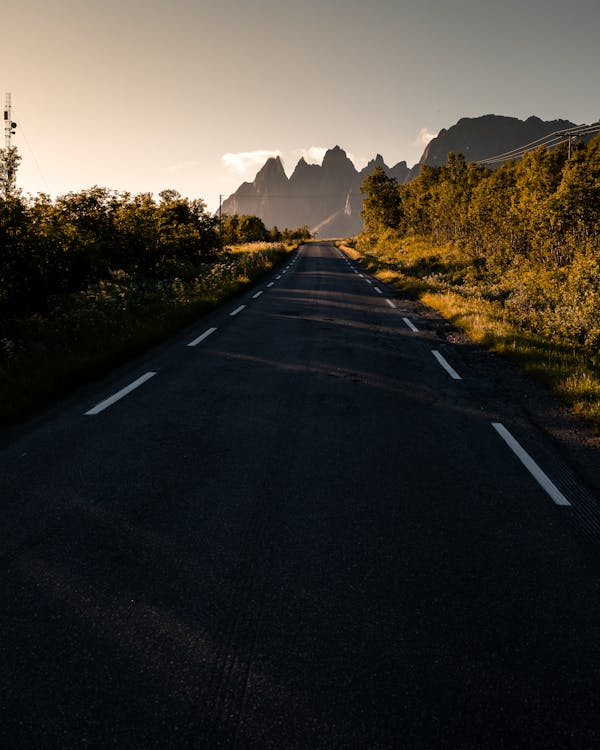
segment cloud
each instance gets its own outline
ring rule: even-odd
[[[295,157],[298,158],[303,157],[308,164],[317,164],[321,165],[328,148],[319,146],[312,146],[304,149],[296,149],[294,153]],[[347,156],[354,164],[357,169],[360,169],[365,166],[369,160],[362,157],[358,157],[351,153],[347,152]]]
[[[299,149],[298,154],[304,158],[307,163],[316,163],[321,164],[325,155],[327,148],[318,146],[312,146],[306,149]]]
[[[353,153],[347,152],[348,159],[354,163],[356,170],[360,170],[365,167],[369,163],[369,159],[367,158],[354,155]]]
[[[253,167],[262,166],[269,158],[274,157],[281,156],[280,150],[256,150],[254,151],[232,153],[230,152],[225,154],[220,158],[226,168],[240,176]]]
[[[419,146],[425,146],[432,140],[437,137],[437,133],[433,133],[429,131],[426,127],[422,127],[419,132],[418,136],[414,142],[414,145]]]

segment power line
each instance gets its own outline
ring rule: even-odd
[[[484,159],[478,160],[478,163],[492,163],[496,161],[507,159],[514,155],[519,156],[526,152],[527,150],[547,145],[549,143],[554,141],[559,142],[561,137],[551,133],[542,137],[523,145],[493,156],[488,157]]]
[[[482,160],[477,162],[481,164],[490,164],[502,162],[519,158],[529,151],[539,148],[552,148],[566,141],[568,139],[558,136],[554,136],[543,141],[534,146],[530,145],[520,147],[512,150],[512,151]]]
[[[31,156],[35,164],[39,174],[46,188],[48,193],[52,192],[47,180],[45,176],[40,167],[39,163],[26,135],[21,123],[20,127],[20,131]]]
[[[572,139],[593,133],[600,132],[600,122],[589,125],[585,125],[554,131],[548,134],[528,143],[497,155],[488,157],[484,159],[477,160],[478,164],[485,165],[499,163],[519,158],[529,151],[544,147],[551,148],[565,142],[569,142],[569,149]]]

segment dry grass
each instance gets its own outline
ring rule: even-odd
[[[116,271],[111,281],[101,282],[82,291],[60,298],[49,313],[0,321],[0,423],[9,424],[149,348],[196,320],[267,272],[297,245],[262,244],[233,247],[213,263],[205,263],[191,274],[188,267],[180,276],[164,279],[142,278]]]
[[[470,338],[497,353],[512,360],[530,375],[553,391],[576,415],[589,421],[600,436],[600,359],[596,350],[567,340],[563,342],[536,329],[536,318],[529,321],[524,313],[516,320],[512,310],[494,298],[494,289],[476,276],[468,265],[468,259],[453,247],[436,247],[426,240],[408,238],[375,250],[358,246],[357,254],[362,263],[383,280],[420,299],[467,333]]]
[[[361,257],[360,253],[350,244],[346,244],[353,241],[342,241],[336,242],[336,245],[352,259],[357,261]]]

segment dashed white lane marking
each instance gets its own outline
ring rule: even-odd
[[[228,314],[232,317],[238,315],[241,311],[245,309],[246,305],[244,304],[245,305],[241,305],[231,312]]]
[[[358,274],[358,271],[356,269],[352,269],[354,273]]]
[[[364,278],[364,275],[361,273],[358,275],[362,278]]]
[[[274,282],[270,282],[267,284],[267,288],[268,286],[269,288],[273,286],[274,284]]]
[[[156,375],[156,372],[148,372],[143,375],[116,393],[102,401],[84,414],[87,415],[96,415],[104,410],[125,396],[148,380]]]
[[[257,292],[252,296],[252,299],[256,299],[263,294],[263,290],[261,290]]]
[[[365,279],[365,280],[367,283],[372,285],[373,281],[372,283],[372,280],[368,279]]]
[[[409,318],[403,317],[402,319],[405,324],[410,330],[414,332],[418,332],[419,330]]]
[[[390,307],[395,309],[396,307],[394,303],[389,299],[386,299],[385,301]]]
[[[384,293],[379,289],[380,288],[374,287],[374,289],[377,293],[382,294]]]
[[[186,345],[190,347],[193,347],[197,345],[217,330],[217,327],[211,327],[191,342]]]
[[[280,280],[282,278],[281,275],[278,275],[276,278],[276,280]]]
[[[529,454],[525,450],[505,427],[502,423],[491,423],[493,427],[540,485],[557,505],[566,506],[572,505]]]
[[[437,350],[432,350],[432,353],[442,367],[445,369],[452,379],[459,380],[463,379],[456,371]]]

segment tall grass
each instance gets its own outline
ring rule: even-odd
[[[441,246],[421,237],[397,237],[391,232],[375,242],[364,237],[345,246],[370,270],[389,283],[420,299],[463,330],[474,340],[514,362],[554,392],[577,415],[590,421],[600,436],[600,275],[596,258],[578,257],[570,267],[559,272],[541,269],[522,262],[506,272],[494,274],[480,266],[460,248],[452,244]]]
[[[53,298],[46,312],[0,320],[0,423],[6,425],[152,346],[203,315],[275,266],[296,245],[261,243],[228,248],[213,262],[195,266],[181,265],[172,269],[172,276],[159,279],[148,276],[135,276],[119,271],[112,272],[110,280],[97,283],[80,292]]]

